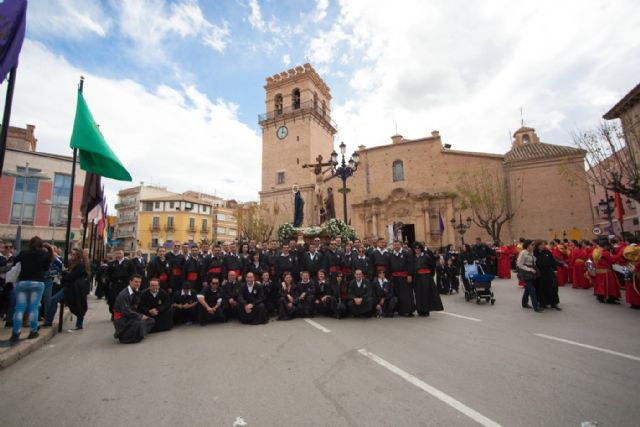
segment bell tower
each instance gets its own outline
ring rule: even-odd
[[[260,203],[271,208],[277,207],[276,225],[293,222],[294,204],[293,186],[297,185],[305,202],[303,225],[308,225],[313,215],[315,176],[307,169],[301,168],[305,164],[314,163],[319,153],[327,160],[333,149],[334,136],[337,131],[336,126],[331,119],[330,103],[331,99],[330,89],[309,63],[266,78],[266,113],[259,116],[259,123],[262,129],[262,184],[260,194]]]

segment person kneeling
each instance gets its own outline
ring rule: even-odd
[[[160,282],[158,278],[151,278],[149,282],[149,287],[141,293],[139,308],[142,313],[147,316],[155,319],[155,324],[150,332],[160,332],[172,329],[173,325],[173,319],[171,298],[167,292],[160,288]]]
[[[129,286],[122,290],[115,299],[113,307],[114,311],[113,316],[113,320],[115,331],[114,337],[122,343],[136,343],[144,339],[145,335],[149,333],[154,326],[156,320],[138,312],[138,307],[140,300],[139,290],[142,280],[140,275],[134,274],[129,281]]]
[[[397,297],[395,297],[392,284],[386,279],[384,270],[379,270],[377,273],[377,277],[373,285],[376,304],[375,308],[377,317],[379,318],[388,317],[393,317],[394,310],[397,303]]]
[[[268,319],[268,315],[266,310],[265,303],[264,292],[262,286],[256,283],[252,272],[248,272],[245,277],[246,281],[241,287],[238,300],[240,307],[239,313],[240,321],[245,324],[250,324],[254,325],[267,323]]]
[[[299,297],[300,293],[297,285],[293,283],[292,275],[290,273],[286,273],[284,277],[284,282],[282,282],[282,287],[280,291],[279,308],[278,312],[279,314],[278,320],[282,321],[286,320],[290,320],[295,317],[298,311]]]
[[[358,269],[355,273],[355,279],[349,284],[348,299],[347,303],[349,311],[353,316],[358,317],[362,316],[369,317],[373,314],[373,294],[371,286],[367,279],[364,278],[362,270]]]
[[[208,323],[221,323],[226,322],[226,318],[223,307],[223,293],[219,286],[219,279],[215,277],[211,279],[210,284],[203,287],[201,291],[197,296],[199,304],[198,309],[198,321],[202,327]]]
[[[189,325],[197,321],[198,316],[197,309],[198,301],[196,293],[192,288],[192,283],[187,281],[183,283],[182,289],[180,292],[176,292],[173,296],[173,316],[174,324],[178,325],[185,324]]]

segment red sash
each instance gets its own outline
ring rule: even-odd
[[[222,268],[220,267],[213,267],[208,269],[208,273],[216,273],[218,274],[222,272]]]
[[[420,268],[422,269],[418,269],[417,272],[419,274],[432,274],[432,271],[430,269],[426,268]]]
[[[163,274],[160,274],[159,279],[161,281],[167,281],[168,277],[169,276],[165,273],[161,273]]]
[[[330,266],[329,268],[329,272],[334,273],[339,271],[338,266]]]
[[[179,267],[174,267],[172,270],[173,277],[174,276],[180,276],[182,273],[182,269]]]
[[[115,311],[113,314],[114,321],[115,320],[117,320],[123,317],[121,312]]]
[[[197,280],[198,276],[198,273],[196,272],[188,272],[186,276],[186,279],[189,281],[193,281]]]
[[[408,273],[405,271],[401,271],[403,272],[395,272],[391,273],[391,276],[394,277],[408,277]]]

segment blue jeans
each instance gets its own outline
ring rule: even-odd
[[[529,281],[525,281],[525,286],[523,295],[522,300],[522,305],[524,306],[528,304],[529,297],[531,300],[531,302],[534,309],[538,309],[539,306],[536,294],[535,283],[534,279]]]
[[[15,311],[13,318],[13,334],[20,334],[22,326],[22,322],[25,311],[28,309],[30,314],[30,327],[32,332],[37,332],[39,328],[38,320],[39,318],[39,308],[44,289],[44,283],[35,281],[19,281],[16,283],[15,296],[16,300]]]
[[[15,293],[15,285],[13,284],[9,285],[5,284],[5,287],[10,286],[10,289],[5,289],[5,294],[8,300],[8,304],[6,314],[6,326],[12,325],[14,313],[15,313],[15,306],[16,302]]]
[[[46,307],[47,317],[46,315],[45,324],[47,325],[51,325],[55,317],[55,316],[59,302],[64,300],[64,289],[61,289],[52,296],[49,303],[48,307]]]
[[[52,294],[53,282],[51,281],[45,281],[44,284],[44,291],[42,299],[42,304],[44,312],[44,314],[45,320],[48,316],[48,313],[50,305]]]

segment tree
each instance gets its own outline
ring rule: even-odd
[[[490,170],[483,166],[478,172],[464,172],[458,181],[457,190],[461,200],[461,208],[471,208],[473,223],[487,232],[496,243],[500,242],[500,237],[503,226],[515,216],[523,201],[523,180],[519,179],[513,186],[499,169]]]
[[[236,215],[238,226],[239,238],[242,240],[255,240],[258,242],[264,242],[270,240],[275,229],[275,222],[280,210],[277,203],[271,207],[264,205],[260,205],[256,203],[253,203],[240,206],[236,209]]]
[[[603,121],[596,127],[582,131],[575,131],[572,135],[573,142],[578,147],[586,151],[585,161],[588,167],[586,175],[589,182],[634,200],[640,203],[640,162],[639,153],[626,144],[625,136],[619,121]],[[638,140],[638,135],[627,135],[628,139]],[[632,132],[639,132],[635,128]]]

